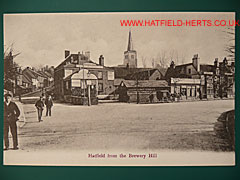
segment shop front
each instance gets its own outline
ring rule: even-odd
[[[171,96],[172,96],[174,100],[192,100],[199,99],[200,97],[201,90],[200,89],[201,84],[200,83],[200,79],[196,79],[180,78],[171,78]]]

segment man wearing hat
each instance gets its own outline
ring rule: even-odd
[[[16,121],[17,123],[18,118],[20,115],[20,111],[17,105],[13,102],[12,101],[12,95],[8,93],[4,95],[5,100],[4,105],[4,138],[5,146],[4,150],[8,150],[9,148],[9,140],[8,136],[9,132],[9,127],[11,132],[13,140],[13,149],[16,150],[18,149],[18,145],[17,130],[17,126]]]
[[[36,109],[37,107],[38,119],[40,123],[42,121],[41,117],[42,119],[42,112],[44,108],[44,104],[42,98],[42,97],[41,95],[39,99],[35,104]]]

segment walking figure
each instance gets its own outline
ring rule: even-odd
[[[46,116],[48,116],[48,113],[50,117],[51,115],[51,109],[53,105],[53,103],[51,95],[49,95],[47,99],[46,97],[45,103],[46,107]]]
[[[44,108],[44,104],[42,100],[42,99],[41,95],[39,99],[35,104],[36,109],[37,107],[38,117],[39,122],[43,121],[42,120],[41,117],[42,119],[42,112]]]
[[[3,97],[5,97],[4,108],[4,140],[5,146],[4,150],[8,150],[9,148],[9,138],[8,136],[9,132],[9,127],[11,132],[13,141],[13,150],[17,150],[18,148],[18,143],[17,130],[17,126],[16,122],[17,122],[20,115],[20,111],[17,105],[13,102],[12,103],[12,98],[11,94],[7,94]]]

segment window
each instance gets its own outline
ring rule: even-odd
[[[98,83],[98,91],[103,91],[103,83]]]
[[[191,74],[191,69],[188,69],[188,73]]]
[[[72,79],[72,87],[81,87],[80,84],[80,80],[76,80],[78,79],[74,80],[76,79]]]
[[[131,55],[131,59],[134,59],[134,55]]]
[[[107,71],[108,76],[108,80],[114,80],[114,71]]]
[[[98,79],[103,79],[103,73],[104,72],[100,71],[98,73]]]
[[[125,59],[128,59],[128,55],[125,55]]]

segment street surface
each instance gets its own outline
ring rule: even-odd
[[[221,101],[212,101],[192,102],[157,104],[134,104],[116,103],[100,104],[96,106],[76,106],[64,104],[54,104],[52,117],[47,117],[43,116],[43,122],[39,123],[36,117],[35,109],[30,107],[34,105],[24,105],[24,107],[29,113],[26,115],[27,121],[26,125],[19,131],[20,148],[37,150],[46,149],[78,149],[82,150],[97,149],[171,149],[221,150],[219,144],[222,141],[216,137],[213,130],[214,124],[222,112],[235,108],[232,100],[225,100]],[[43,113],[45,116],[45,109]]]
[[[36,152],[36,156],[39,152],[52,151],[61,151],[65,152],[74,151],[114,151],[177,151],[203,151],[222,152],[227,146],[226,142],[215,135],[213,127],[221,113],[229,110],[234,109],[234,100],[215,100],[213,101],[202,101],[173,103],[151,104],[104,103],[94,106],[75,106],[67,104],[59,104],[55,103],[52,110],[52,117],[47,117],[43,116],[43,122],[38,123],[37,114],[33,104],[23,105],[27,122],[23,127],[19,128],[19,151],[5,151],[5,156],[18,152],[20,157],[21,152]],[[45,116],[45,109],[43,113]]]

